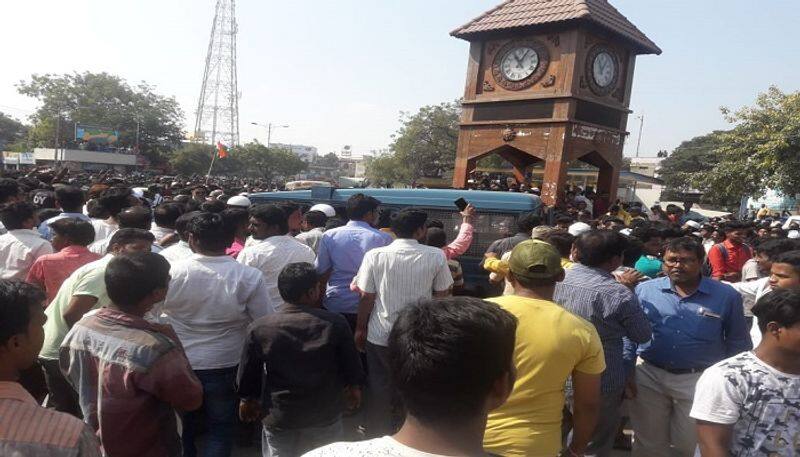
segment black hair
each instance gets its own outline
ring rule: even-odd
[[[631,236],[639,240],[643,243],[649,242],[652,238],[658,238],[663,237],[662,232],[654,227],[650,226],[642,226],[638,227],[632,231]]]
[[[146,230],[150,230],[152,222],[152,214],[149,208],[142,206],[135,206],[126,209],[119,213],[117,217],[120,228],[134,228]]]
[[[623,258],[622,265],[631,268],[635,268],[635,264],[644,253],[644,249],[643,242],[637,238],[633,237],[626,237],[627,245],[623,253]]]
[[[325,226],[325,230],[327,231],[345,225],[344,221],[340,218],[338,217],[329,218]]]
[[[426,212],[410,208],[402,210],[393,216],[391,227],[394,233],[396,234],[398,238],[410,238],[413,236],[414,232],[421,228],[424,228],[428,216]]]
[[[572,246],[575,240],[575,237],[565,230],[552,230],[540,238],[541,240],[553,245],[559,253],[562,258],[569,258]]]
[[[87,215],[93,219],[105,219],[109,217],[109,214],[105,208],[101,204],[99,199],[92,199],[86,202]]]
[[[800,240],[792,239],[768,239],[760,242],[754,249],[755,252],[765,255],[768,259],[773,260],[783,253],[800,249]]]
[[[193,217],[189,222],[187,226],[187,232],[191,234],[201,249],[211,251],[223,251],[231,245],[236,231],[227,225],[220,214],[207,212],[202,212]]]
[[[35,211],[36,220],[41,221],[46,221],[56,216],[60,215],[63,211],[53,208],[43,208]]]
[[[792,266],[796,271],[800,272],[800,250],[792,250],[794,251],[785,252],[777,256],[773,261],[773,263],[779,263],[788,264]]]
[[[113,188],[107,189],[99,199],[100,204],[108,215],[115,217],[125,208],[131,206],[130,204],[131,188],[123,188],[117,187]]]
[[[323,212],[319,211],[309,211],[304,214],[303,218],[306,224],[313,228],[324,228],[327,222],[328,218]]]
[[[298,204],[291,202],[281,202],[276,205],[283,210],[287,218],[300,209],[300,207]]]
[[[20,187],[16,180],[8,178],[0,178],[0,204],[7,203],[10,199],[18,196],[20,192]]]
[[[443,248],[446,244],[446,233],[443,229],[436,227],[431,227],[427,230],[425,243],[426,245],[438,248]]]
[[[628,240],[622,235],[615,231],[603,230],[592,230],[581,234],[574,242],[577,251],[578,261],[582,264],[591,267],[598,267],[618,256],[621,258],[628,245]]]
[[[175,229],[179,236],[182,241],[188,241],[188,235],[187,230],[189,222],[196,216],[201,213],[198,211],[191,211],[185,213],[178,217],[175,224]]]
[[[758,319],[759,328],[762,333],[766,333],[767,325],[771,322],[776,322],[782,327],[787,328],[791,327],[800,322],[800,290],[792,288],[785,289],[775,289],[762,297],[758,301],[752,308],[752,312]]]
[[[378,215],[377,220],[376,227],[380,229],[383,228],[391,228],[391,223],[392,217],[395,211],[390,208],[381,208]]]
[[[319,284],[319,276],[313,264],[300,262],[288,264],[279,274],[277,283],[279,292],[282,299],[286,302],[292,304],[296,304],[302,297],[308,293]]]
[[[156,207],[153,212],[153,218],[156,225],[160,227],[175,229],[177,219],[184,213],[185,209],[184,205],[170,202],[161,204]]]
[[[64,212],[80,212],[85,201],[83,191],[79,188],[72,186],[62,186],[55,190],[55,199]]]
[[[751,224],[743,221],[731,221],[724,224],[722,228],[726,234],[732,231],[748,229],[752,228]]]
[[[242,207],[229,207],[220,213],[228,229],[235,233],[241,226],[247,226],[249,219],[249,213],[247,209]]]
[[[134,307],[155,290],[168,287],[170,266],[169,262],[161,255],[150,252],[139,252],[115,256],[106,267],[104,279],[109,299],[116,305],[124,309]]]
[[[11,230],[22,229],[26,220],[34,219],[34,207],[30,204],[26,202],[15,202],[0,206],[0,220],[7,230]]]
[[[574,220],[571,216],[564,214],[557,216],[555,220],[556,224],[570,224],[574,222]]]
[[[685,251],[694,253],[697,259],[702,262],[705,257],[705,248],[693,238],[689,237],[681,237],[670,240],[666,245],[664,252],[672,252]]]
[[[48,224],[51,231],[68,240],[71,245],[87,246],[95,240],[95,231],[93,225],[89,222],[78,219],[70,218],[63,218]]]
[[[148,241],[152,243],[155,242],[155,238],[153,234],[147,230],[135,228],[121,228],[113,234],[108,245],[107,252],[111,252],[113,245],[124,245],[139,241]]]
[[[607,216],[602,219],[602,224],[605,225],[611,223],[616,223],[624,226],[625,224],[623,220],[619,218],[612,216]]]
[[[206,201],[200,204],[200,211],[207,212],[216,213],[220,213],[227,208],[226,203],[220,200],[214,200],[210,201]]]
[[[20,280],[1,280],[0,282],[0,345],[5,345],[12,336],[27,333],[27,328],[30,322],[31,316],[30,307],[41,307],[47,296],[40,288]]]
[[[519,233],[523,233],[530,234],[534,227],[536,227],[542,224],[541,217],[535,213],[530,212],[521,215],[518,217],[516,222]]]
[[[441,220],[437,220],[433,219],[434,220],[428,220],[425,225],[425,227],[429,229],[432,228],[437,228],[443,230],[444,230],[444,224]]]
[[[422,300],[400,312],[390,334],[387,348],[391,382],[398,392],[408,413],[424,424],[469,421],[482,412],[486,398],[498,380],[512,371],[517,321],[515,317],[495,304],[471,297],[454,297],[440,300]]]
[[[369,213],[376,210],[380,205],[381,202],[375,198],[361,193],[350,196],[346,204],[346,209],[347,217],[352,220],[361,220]]]
[[[279,207],[275,205],[266,204],[254,205],[249,209],[250,213],[250,216],[261,221],[269,226],[277,226],[282,235],[288,233],[288,218],[285,212]]]

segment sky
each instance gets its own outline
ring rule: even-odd
[[[455,100],[463,95],[469,43],[449,36],[450,31],[497,4],[500,0],[238,0],[237,5],[241,141],[266,141],[266,129],[250,123],[289,125],[273,131],[272,142],[313,145],[323,154],[351,145],[356,155],[388,146],[399,125],[400,112],[414,112],[422,106]],[[645,115],[640,156],[654,156],[659,149],[674,149],[680,142],[728,126],[719,109],[722,105],[734,108],[752,104],[758,94],[774,84],[786,92],[800,90],[800,5],[797,0],[610,0],[614,5],[664,50],[661,56],[640,56],[637,62],[625,155],[634,155],[640,125],[634,116]],[[184,109],[187,130],[193,127],[215,0],[28,0],[0,2],[4,41],[0,63],[0,111],[24,120],[37,106],[36,101],[18,94],[14,85],[34,73],[109,72],[134,83],[144,81],[155,86],[158,93],[175,97]]]

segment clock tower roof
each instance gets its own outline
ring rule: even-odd
[[[476,36],[489,32],[503,31],[522,28],[531,28],[548,24],[564,23],[574,21],[583,21],[592,23],[623,37],[634,44],[641,53],[652,54],[661,54],[661,49],[606,0],[508,0],[477,17],[470,22],[451,32],[453,36],[468,40]]]

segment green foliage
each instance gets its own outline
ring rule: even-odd
[[[268,148],[259,142],[255,141],[232,149],[228,159],[222,160],[234,159],[240,161],[243,174],[260,177],[272,182],[280,178],[284,179],[289,178],[307,169],[307,164],[292,152],[282,149]]]
[[[211,162],[212,156],[216,151],[209,145],[194,143],[185,143],[171,155],[169,162],[174,172],[186,175],[199,174],[203,175],[207,173]],[[216,175],[218,170],[213,170]]]
[[[18,120],[0,112],[0,143],[1,149],[10,150],[11,145],[24,141],[28,128]]]
[[[325,167],[338,168],[339,164],[339,158],[334,152],[330,152],[324,156],[318,157],[314,162],[315,165]]]
[[[446,172],[453,169],[455,160],[460,112],[460,103],[456,101],[437,105],[424,106],[415,114],[401,113],[402,126],[393,137],[393,142],[390,146],[392,153],[372,160],[367,169],[367,174],[371,181],[390,185],[397,182],[412,183],[422,178],[435,178],[443,176]]]
[[[793,196],[800,188],[800,92],[785,94],[773,86],[766,93],[760,94],[754,106],[746,107],[734,112],[726,108],[721,109],[728,121],[735,125],[731,130],[714,132],[682,143],[662,164],[660,173],[668,189],[680,191],[696,190],[704,193],[702,202],[729,208],[737,207],[742,196],[761,196],[769,189],[774,189]]]
[[[182,110],[174,98],[158,95],[152,87],[143,82],[131,87],[124,79],[105,73],[85,73],[32,75],[30,81],[22,81],[17,85],[18,93],[35,98],[42,104],[30,120],[34,124],[28,139],[34,147],[53,147],[56,131],[56,121],[60,113],[61,123],[58,141],[63,146],[74,139],[74,123],[109,127],[120,131],[117,147],[132,148],[136,145],[137,123],[139,135],[138,143],[141,153],[155,163],[164,162],[168,153],[179,147],[184,135],[182,127],[184,118]]]

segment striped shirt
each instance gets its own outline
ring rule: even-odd
[[[444,253],[441,249],[420,244],[417,240],[407,239],[397,239],[387,246],[368,251],[354,280],[355,285],[365,293],[376,294],[375,304],[369,320],[367,340],[374,345],[387,346],[389,334],[399,311],[421,299],[431,298],[433,293],[447,291],[454,284]]]
[[[181,456],[181,449],[174,410],[184,411],[197,408],[202,402],[203,389],[171,328],[152,324],[139,317],[108,308],[103,308],[77,322],[67,335],[61,348],[60,359],[61,370],[79,394],[81,409],[86,422],[95,430],[107,455],[117,457],[144,457]]]
[[[13,382],[0,382],[0,455],[18,457],[97,457],[101,455],[97,440],[92,431],[87,425],[73,416],[40,407],[35,400],[20,384]]]
[[[554,297],[554,301],[573,313],[588,320],[595,326],[601,339],[605,355],[606,369],[602,377],[602,392],[606,394],[620,392],[624,388],[625,378],[625,370],[623,362],[623,338],[627,338],[636,343],[645,343],[651,339],[651,326],[641,307],[635,294],[629,289],[616,281],[610,273],[576,263],[572,268],[566,270],[565,280],[557,284]]]

